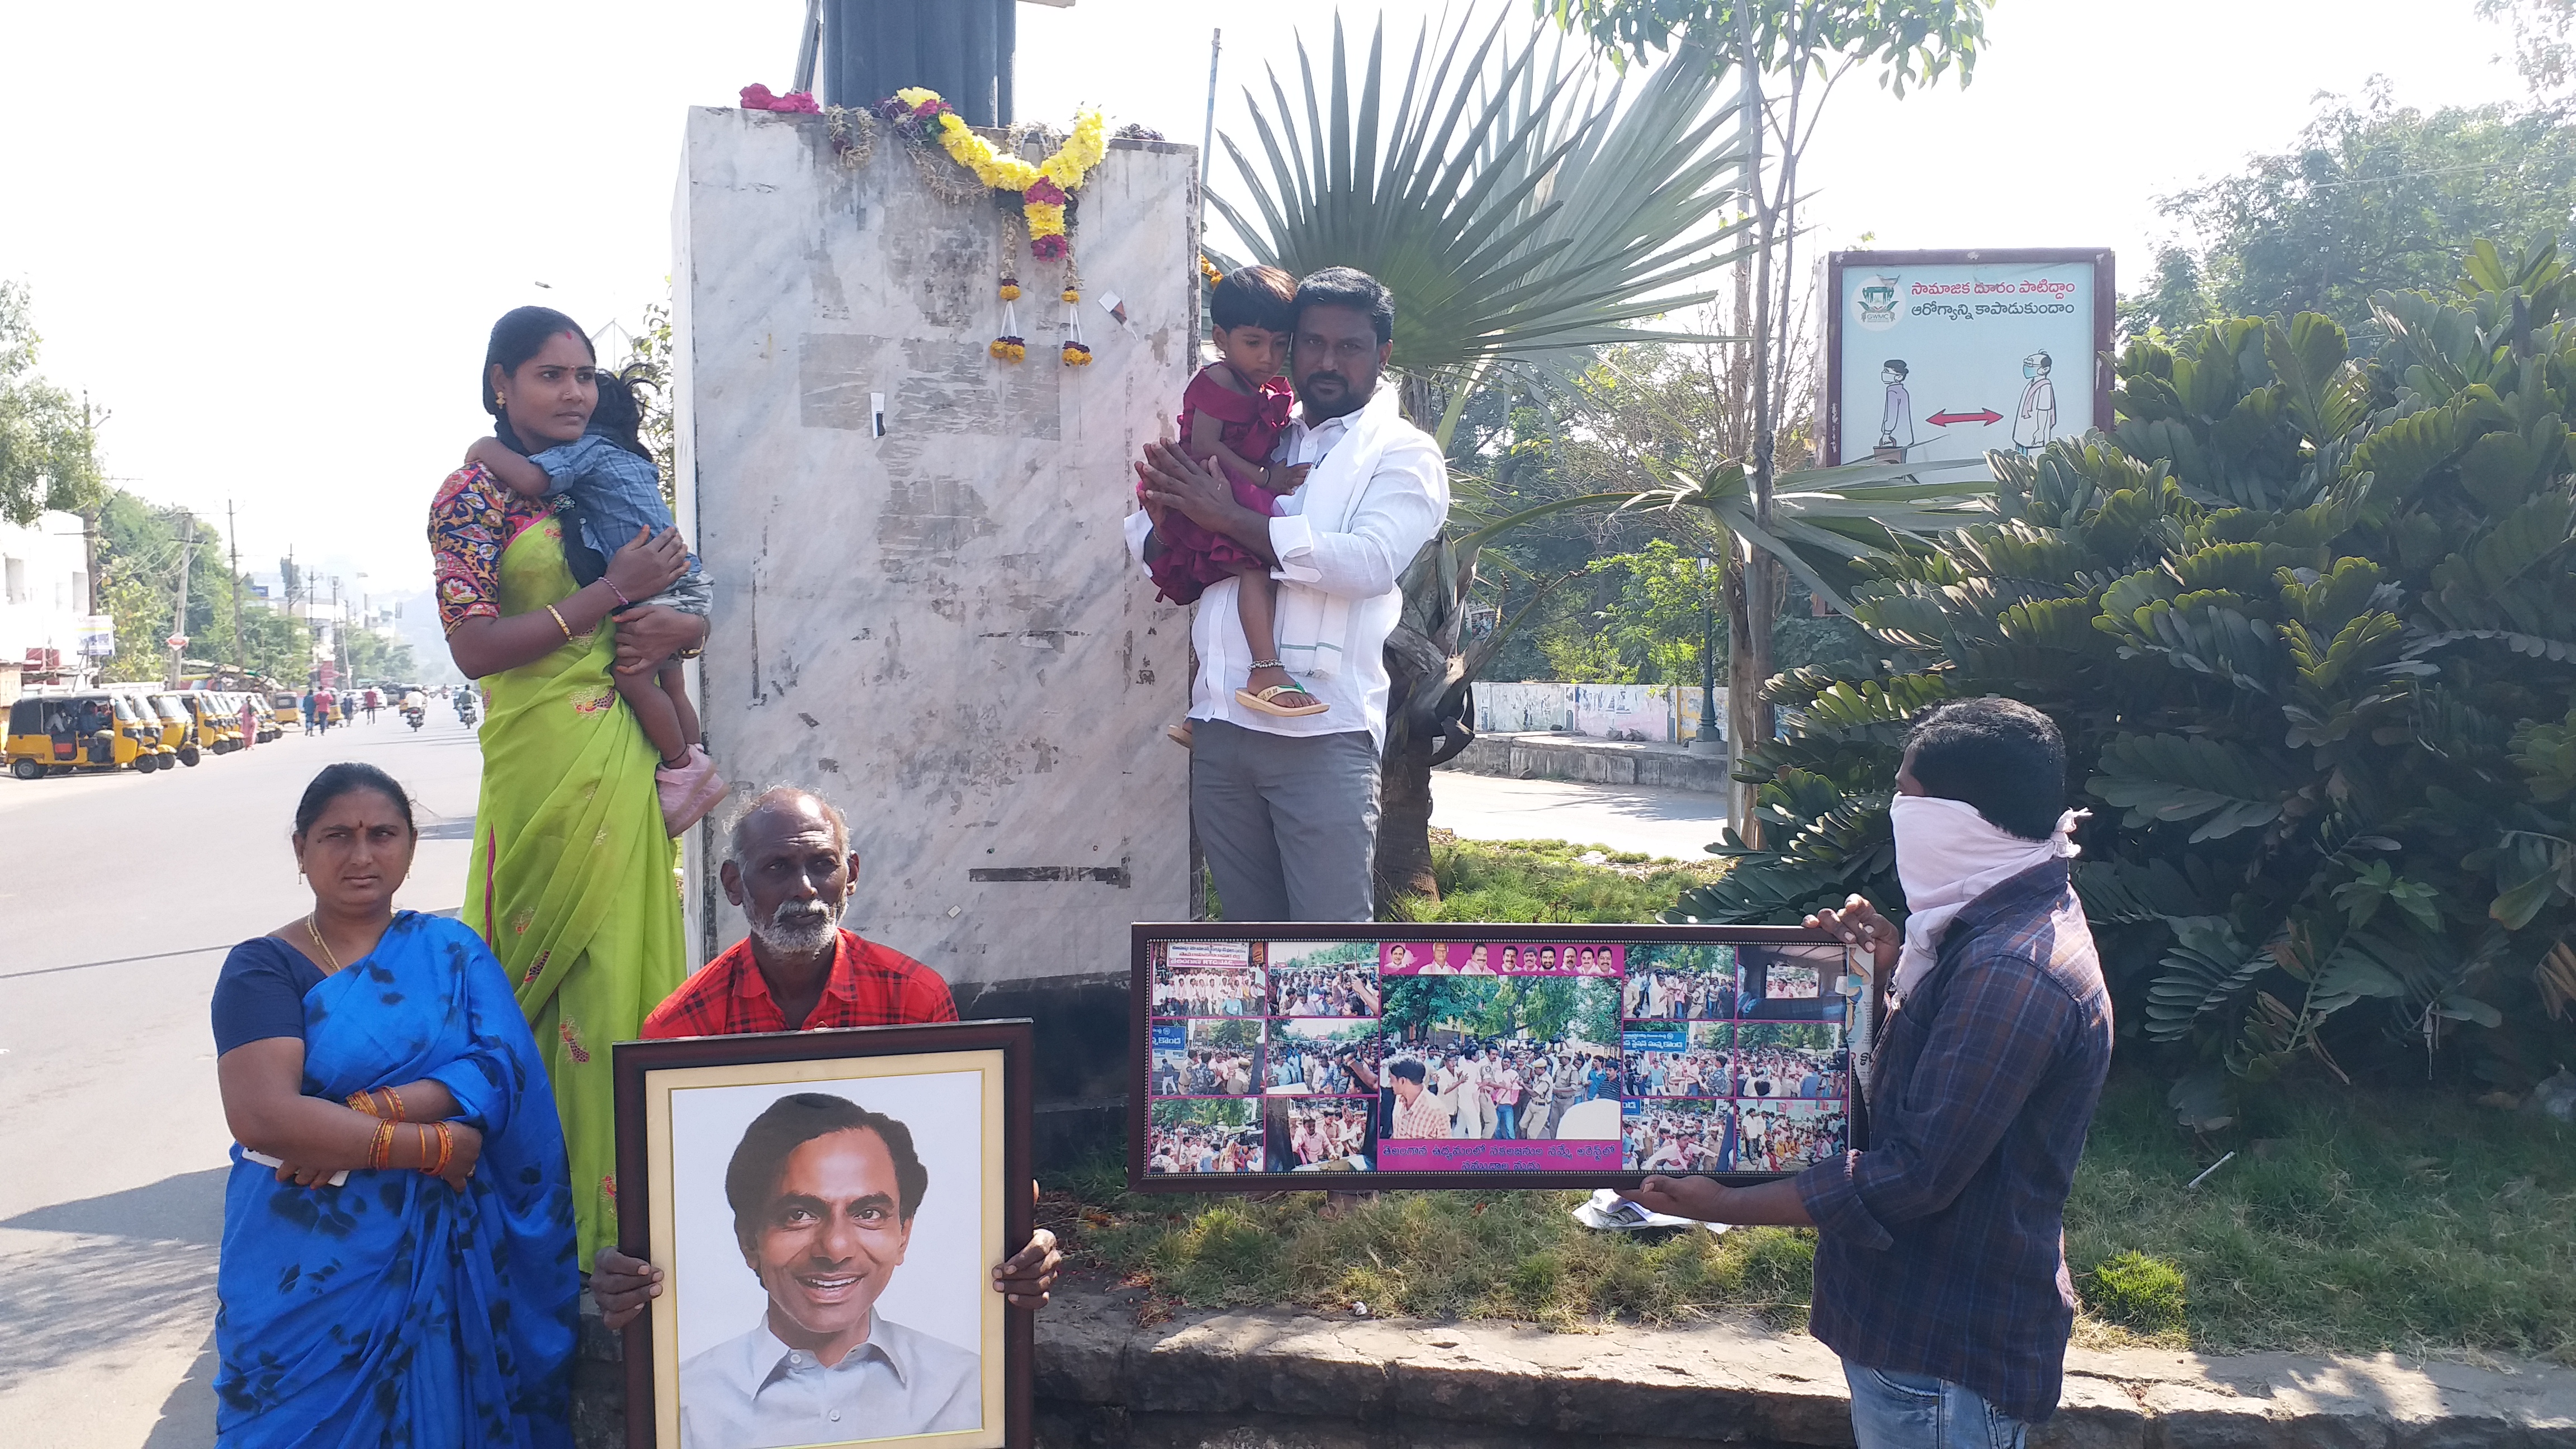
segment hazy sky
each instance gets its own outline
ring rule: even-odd
[[[13,0],[0,53],[0,135],[9,138],[0,274],[32,285],[47,375],[113,412],[102,442],[111,474],[147,498],[219,514],[238,502],[244,564],[269,569],[288,546],[382,595],[426,587],[425,502],[486,421],[473,393],[486,330],[507,307],[543,301],[596,328],[664,294],[677,145],[685,105],[726,104],[751,80],[786,88],[803,0],[447,1],[428,7]],[[2518,95],[2501,29],[2475,21],[2467,0],[2003,0],[1974,85],[1893,101],[1865,83],[1846,88],[1808,160],[1819,246],[2103,245],[2117,248],[2125,287],[2162,231],[2153,198],[2290,141],[2320,90],[2353,92],[2383,73],[2403,104],[2475,103]],[[1210,26],[1226,29],[1219,127],[1240,123],[1242,86],[1272,64],[1295,86],[1294,32],[1327,45],[1334,12],[1318,6],[1215,7],[1164,0],[1080,0],[1075,9],[1020,8],[1019,118],[1063,121],[1082,103],[1195,144],[1201,131]],[[1403,44],[1442,5],[1396,0],[1383,13]],[[1378,11],[1343,11],[1362,30]]]

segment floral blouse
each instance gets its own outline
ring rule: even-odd
[[[501,617],[499,567],[500,555],[521,529],[545,516],[549,510],[544,501],[526,499],[504,487],[479,465],[469,465],[449,475],[434,499],[430,512],[428,534],[434,562],[436,593],[443,629],[451,632],[468,617]]]

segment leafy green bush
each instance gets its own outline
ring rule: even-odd
[[[2179,1333],[2185,1328],[2186,1280],[2183,1270],[2172,1262],[2131,1250],[2111,1256],[2086,1274],[2078,1288],[2087,1312],[2143,1334]]]
[[[1907,719],[1940,699],[2001,693],[2046,710],[2066,732],[2075,791],[2092,811],[2077,879],[2127,1026],[2196,1060],[2173,1103],[2195,1126],[2225,1126],[2237,1087],[2303,1061],[2347,1080],[2373,1052],[2466,1053],[2498,1085],[2522,1086],[2576,1047],[2561,1021],[2576,977],[2576,808],[2576,583],[2568,552],[2576,515],[2566,421],[2576,394],[2576,286],[2551,248],[2513,259],[2481,245],[2454,294],[2380,293],[2373,305],[2390,341],[2361,361],[2327,318],[2226,321],[2131,345],[2118,360],[2117,430],[2053,444],[2039,458],[1995,455],[2000,515],[1882,566],[1854,607],[1862,626],[1919,666],[1891,676],[1786,673],[1767,688],[1790,712],[1789,737],[1753,752],[1768,843],[1666,917],[1721,922],[1780,921],[1856,890],[1899,904],[1885,808]]]

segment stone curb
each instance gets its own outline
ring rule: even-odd
[[[1847,1398],[1838,1359],[1814,1339],[1731,1324],[1561,1334],[1524,1326],[1346,1318],[1277,1310],[1189,1313],[1148,1329],[1135,1326],[1136,1294],[1072,1288],[1037,1318],[1035,1383],[1042,1446],[1137,1446],[1141,1449],[1538,1449],[1706,1445],[1850,1446]],[[2576,1449],[2576,1369],[2500,1359],[2495,1367],[2357,1356],[2254,1355],[2230,1358],[2152,1351],[2073,1351],[2058,1412],[2029,1439],[2038,1449]],[[575,1394],[576,1442],[588,1449],[622,1445],[620,1347],[586,1306]]]
[[[1311,1426],[1277,1442],[1341,1442],[1319,1421],[1391,1426],[1400,1420],[1518,1432],[1476,1435],[1478,1442],[1709,1442],[1849,1446],[1846,1392],[1837,1358],[1813,1339],[1724,1324],[1566,1335],[1518,1326],[1348,1319],[1271,1310],[1194,1314],[1140,1330],[1127,1295],[1074,1292],[1038,1317],[1037,1394],[1043,1406],[1115,1411],[1123,1421],[1165,1418]],[[2576,1370],[2525,1361],[2484,1368],[2374,1356],[2220,1358],[2146,1351],[2095,1352],[2071,1350],[2060,1411],[2030,1439],[2034,1449],[2311,1449],[2576,1448]]]

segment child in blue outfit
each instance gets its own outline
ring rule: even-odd
[[[630,384],[604,369],[597,374],[598,402],[585,435],[572,442],[524,456],[495,435],[478,438],[467,450],[466,463],[481,466],[505,486],[524,497],[568,501],[565,558],[578,584],[587,585],[603,575],[607,558],[646,529],[655,537],[676,524],[661,494],[658,468],[638,438],[641,412]],[[727,790],[704,751],[699,719],[688,697],[681,661],[672,656],[637,674],[612,673],[613,683],[661,757],[656,777],[667,828],[676,835],[706,815]],[[665,606],[704,618],[708,614],[713,590],[693,553],[686,574],[663,593],[633,603]]]

